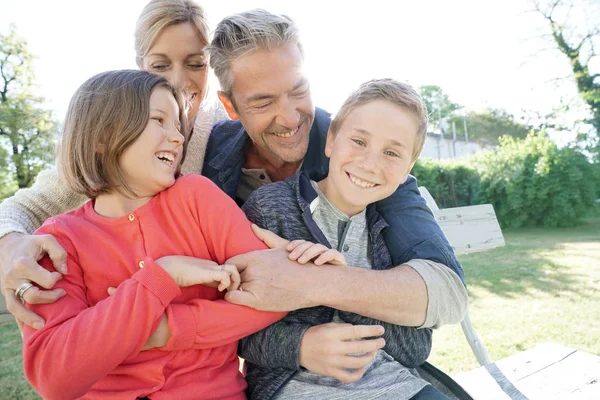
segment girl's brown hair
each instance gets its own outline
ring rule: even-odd
[[[179,118],[181,125],[181,132],[187,132],[187,120],[181,94],[172,87],[165,78],[144,71],[132,70],[102,72],[87,80],[76,92],[71,99],[64,124],[63,134],[58,147],[58,166],[61,177],[72,191],[94,198],[103,193],[115,190],[127,197],[134,198],[138,196],[125,181],[119,163],[120,157],[129,146],[134,143],[144,130],[150,118],[150,98],[153,90],[160,87],[165,88],[173,94],[179,107]]]

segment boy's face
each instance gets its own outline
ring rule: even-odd
[[[325,152],[330,159],[330,167],[329,174],[322,188],[326,196],[341,210],[349,215],[354,215],[362,211],[368,205],[390,196],[407,178],[413,165],[412,156],[419,124],[415,115],[407,109],[383,100],[376,100],[360,106],[351,111],[341,125],[335,137],[330,130],[328,134]]]

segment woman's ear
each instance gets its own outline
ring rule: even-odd
[[[226,111],[228,115],[231,120],[237,120],[240,118],[239,117],[235,109],[233,102],[224,92],[220,91],[218,91],[218,97],[222,104],[223,104]]]

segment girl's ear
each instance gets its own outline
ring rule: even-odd
[[[218,97],[222,104],[223,104],[226,111],[228,115],[231,120],[238,120],[239,118],[232,101],[224,92],[220,91],[218,91]]]

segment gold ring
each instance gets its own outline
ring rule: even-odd
[[[25,292],[34,286],[30,281],[29,281],[23,283],[19,286],[15,292],[15,295],[21,302],[23,305],[25,302],[23,295],[24,297]]]

